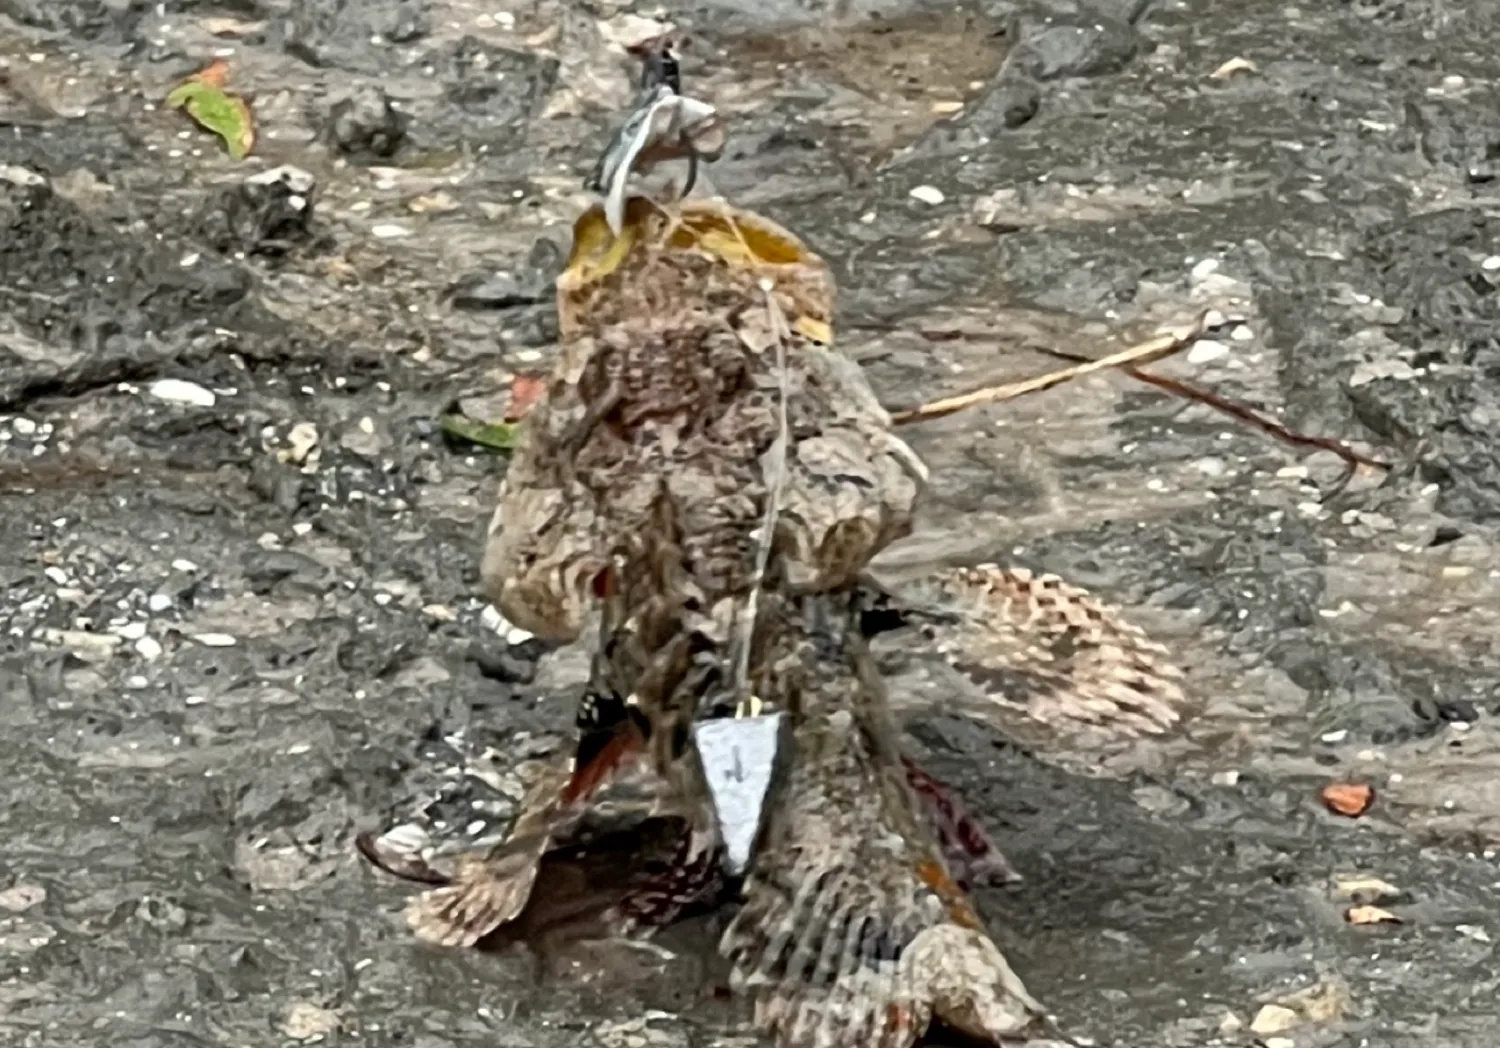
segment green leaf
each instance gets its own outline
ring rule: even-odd
[[[451,437],[489,448],[504,451],[512,450],[517,446],[519,435],[519,424],[497,423],[483,423],[459,414],[441,415],[438,421],[443,431]]]
[[[250,152],[255,140],[252,114],[244,100],[226,92],[218,86],[196,79],[190,79],[177,87],[167,96],[166,103],[170,108],[183,108],[201,126],[222,138],[232,158],[236,160],[242,159]]]

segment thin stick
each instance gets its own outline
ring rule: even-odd
[[[1360,466],[1384,470],[1392,469],[1391,464],[1360,453],[1346,443],[1335,438],[1299,433],[1247,406],[1239,404],[1217,394],[1176,379],[1143,371],[1132,364],[1121,368],[1127,375],[1184,399],[1200,403],[1245,423],[1288,445],[1326,450],[1340,457],[1352,471]],[[1040,348],[1039,352],[1066,360],[1086,361],[1091,358],[1052,348]]]
[[[1153,362],[1179,352],[1190,345],[1210,330],[1225,323],[1222,316],[1211,310],[1204,312],[1194,324],[1095,360],[1022,381],[984,388],[893,413],[892,420],[897,425],[942,417],[972,407],[1003,402],[1024,395],[1045,390],[1091,373],[1109,368]]]

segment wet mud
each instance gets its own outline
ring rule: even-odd
[[[936,478],[927,522],[892,562],[999,560],[1060,574],[1124,607],[1179,655],[1201,709],[1176,737],[1131,745],[1055,737],[1021,724],[1002,737],[942,714],[942,697],[966,685],[883,651],[895,687],[934,704],[911,724],[911,748],[980,810],[1026,881],[980,901],[1011,961],[1075,1039],[1100,1046],[1489,1047],[1500,1019],[1493,938],[1500,935],[1500,557],[1500,125],[1494,62],[1500,26],[1479,4],[928,3],[872,0],[827,5],[718,1],[669,11],[690,35],[682,74],[729,115],[733,149],[709,172],[715,187],[803,232],[839,270],[842,338],[893,405],[1056,367],[1044,348],[1096,354],[1210,306],[1245,317],[1241,335],[1158,366],[1308,432],[1340,437],[1393,466],[1340,484],[1340,463],[1113,373],[911,429]],[[556,331],[548,297],[583,174],[632,82],[620,47],[647,10],[440,0],[164,2],[0,0],[0,831],[0,1044],[49,1045],[750,1045],[689,928],[662,950],[530,960],[438,951],[413,944],[399,919],[404,890],[358,861],[354,834],[407,822],[454,842],[496,833],[569,718],[567,662],[496,625],[476,597],[479,543],[505,459],[450,441],[435,420],[456,403],[477,416],[502,412],[510,377],[542,365]],[[255,111],[259,143],[242,164],[162,102],[171,86],[218,54]],[[1341,780],[1373,784],[1375,805],[1359,820],[1326,812],[1317,791]],[[1401,920],[1353,925],[1345,911],[1364,901]]]

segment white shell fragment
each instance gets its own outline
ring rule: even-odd
[[[195,383],[177,379],[162,379],[153,383],[149,388],[150,395],[163,401],[200,407],[213,407],[216,402],[216,395],[209,390]]]

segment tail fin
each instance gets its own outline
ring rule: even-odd
[[[746,903],[726,931],[720,949],[732,964],[732,985],[753,999],[757,1025],[774,1035],[779,1048],[910,1048],[935,1019],[994,1045],[1027,1033],[1042,1013],[988,936],[961,889],[954,883],[917,813],[897,762],[887,769],[849,715],[837,713],[800,727],[792,770],[778,796],[746,890]]]

